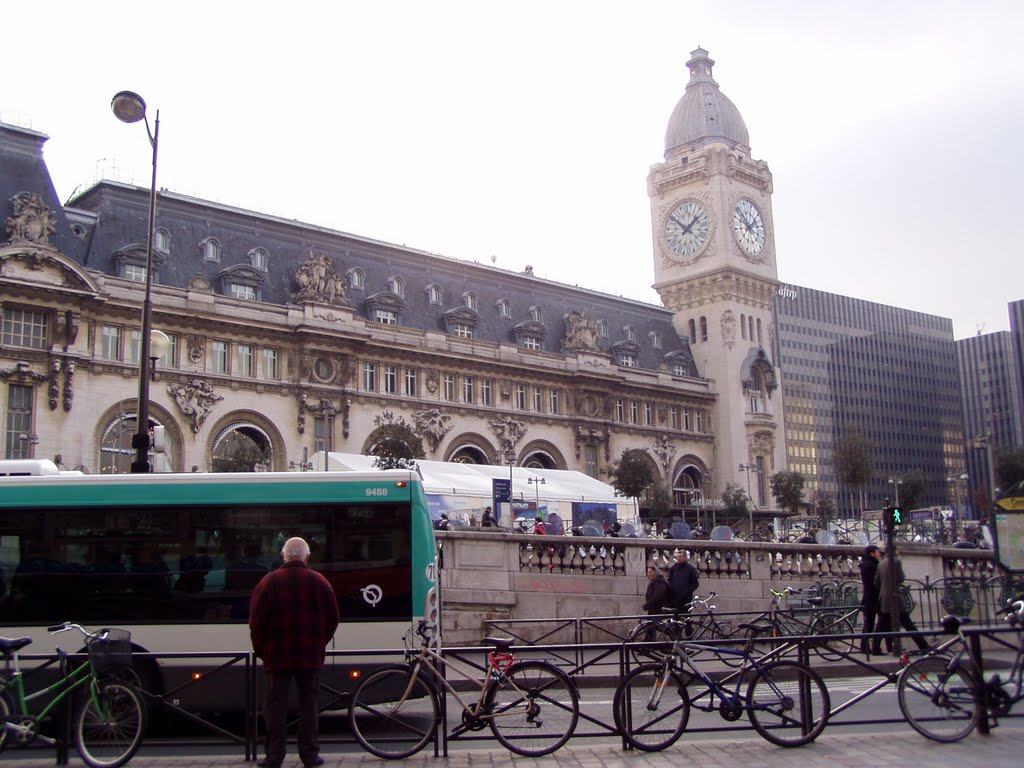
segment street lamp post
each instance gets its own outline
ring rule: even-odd
[[[738,470],[746,473],[748,491],[748,495],[749,535],[753,540],[754,530],[754,505],[751,495],[750,474],[758,471],[757,464],[739,464]]]
[[[887,482],[892,485],[894,488],[895,506],[899,507],[900,504],[899,499],[899,486],[903,484],[903,480],[902,479],[890,477]]]
[[[149,451],[151,444],[149,432],[149,402],[151,353],[152,299],[153,248],[155,229],[156,183],[159,131],[159,111],[156,112],[153,130],[150,131],[145,102],[138,94],[128,91],[121,91],[114,96],[110,107],[118,119],[126,123],[144,121],[152,150],[152,171],[147,242],[145,286],[140,344],[140,361],[137,425],[137,430],[132,440],[132,446],[135,450],[135,459],[131,465],[131,473],[150,473]]]
[[[535,504],[536,512],[539,516],[539,489],[540,485],[546,484],[546,479],[541,477],[534,477],[527,478],[527,483],[535,486]]]

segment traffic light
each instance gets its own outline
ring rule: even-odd
[[[887,506],[883,511],[883,521],[887,527],[896,527],[904,524],[905,520],[904,515],[904,510],[898,506]]]

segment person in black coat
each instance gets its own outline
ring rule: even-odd
[[[645,600],[642,607],[649,615],[659,615],[663,613],[663,608],[669,604],[669,589],[668,584],[664,576],[656,566],[650,565],[647,569],[647,576],[649,581],[645,595]]]
[[[920,650],[925,650],[930,646],[914,624],[898,591],[899,586],[903,584],[905,577],[902,564],[895,551],[889,552],[879,566],[874,580],[879,593],[880,614],[877,628],[879,632],[892,632],[892,592],[895,581],[897,605],[897,631],[902,628],[912,633],[911,638]],[[876,638],[872,644],[872,654],[880,655],[881,638]],[[885,638],[887,651],[892,652],[892,638]]]
[[[693,597],[699,585],[699,576],[695,567],[687,561],[687,553],[685,549],[679,547],[675,552],[675,563],[669,568],[668,579],[672,607],[682,613],[689,613]]]
[[[874,632],[880,606],[879,595],[879,590],[876,584],[876,575],[881,554],[879,547],[874,544],[868,544],[865,548],[859,566],[862,583],[862,591],[861,604],[863,611],[863,636],[860,645],[861,651],[866,654],[869,652],[869,640],[866,636]]]

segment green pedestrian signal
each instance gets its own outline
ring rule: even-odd
[[[883,511],[883,520],[886,525],[893,527],[903,525],[905,521],[904,518],[904,512],[901,507],[895,506],[885,507]]]

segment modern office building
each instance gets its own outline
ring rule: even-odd
[[[840,514],[853,517],[863,508],[876,509],[899,492],[894,484],[911,471],[921,470],[926,484],[919,506],[949,504],[951,492],[947,478],[964,473],[964,442],[960,411],[959,375],[951,320],[939,317],[793,285],[780,286],[775,300],[783,394],[786,404],[786,435],[789,468],[804,475],[815,492],[835,497]],[[873,446],[874,478],[863,487],[845,487],[839,481],[831,452],[838,439],[857,432]]]
[[[1022,367],[1022,316],[1024,312],[1024,300],[1009,305],[1011,331],[981,334],[957,341],[966,443],[966,481],[963,485],[964,501],[977,510],[987,509],[998,483],[994,473],[994,453],[1002,448],[1017,449],[1024,445],[1024,383]]]

